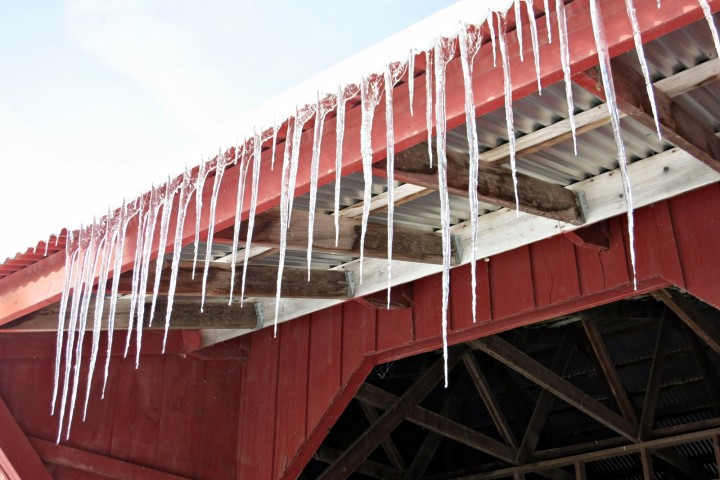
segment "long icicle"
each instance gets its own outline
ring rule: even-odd
[[[465,103],[466,123],[469,153],[469,184],[468,188],[470,209],[471,239],[471,276],[472,310],[473,323],[476,323],[477,292],[476,263],[478,228],[478,195],[479,151],[472,80],[474,59],[482,42],[481,31],[479,27],[469,31],[462,27],[459,38],[461,64],[463,75],[465,94]]]
[[[570,66],[570,59],[568,39],[567,20],[565,11],[564,0],[556,0],[556,12],[558,23],[558,29],[560,41],[560,55],[565,85],[568,114],[568,119],[570,123],[573,140],[574,150],[575,155],[577,155],[577,148],[576,127],[574,113],[574,104],[572,90],[572,82]]]
[[[248,166],[248,144],[246,139],[242,145],[235,146],[235,164],[239,171],[236,201],[236,206],[233,233],[233,244],[231,258],[231,267],[230,288],[228,305],[231,305],[234,300],[234,292],[235,282],[240,229],[241,229],[242,212],[244,204],[246,177]],[[241,301],[242,306],[244,292],[244,277],[243,277]],[[249,220],[253,220],[251,216]]]
[[[522,27],[521,4],[520,6],[521,0],[514,0],[513,3],[514,7],[515,19],[516,23],[515,27],[515,31],[518,43],[518,46],[520,57],[521,62],[524,62],[524,57],[523,38]]]
[[[599,63],[607,104],[610,112],[612,127],[618,155],[618,159],[623,186],[624,195],[627,211],[629,249],[633,273],[633,281],[634,289],[637,290],[636,257],[634,243],[634,212],[632,190],[628,169],[628,165],[625,148],[621,133],[620,120],[620,115],[618,110],[608,48],[598,0],[590,0],[590,10],[594,36],[599,59]]]
[[[710,6],[707,0],[698,0],[707,22],[710,29],[713,40],[718,58],[720,58],[720,36],[719,38],[717,27],[716,27]],[[660,8],[660,0],[658,0],[658,8]]]
[[[252,184],[250,209],[248,219],[248,226],[246,238],[241,286],[241,305],[244,300],[245,294],[245,284],[247,272],[247,267],[250,260],[250,251],[254,227],[254,223],[257,206],[257,199],[259,187],[259,179],[262,163],[261,146],[262,140],[260,134],[256,130],[253,143],[253,161]],[[244,180],[241,189],[244,191]]]
[[[347,88],[339,85],[337,93],[336,140],[335,182],[334,189],[334,214],[335,236],[335,246],[338,246],[339,236],[339,223],[340,201],[341,189],[342,167],[343,144],[344,138],[345,120],[347,96]]]
[[[488,27],[490,34],[492,50],[493,58],[493,66],[496,67],[497,65],[496,42],[496,37],[493,20],[493,14],[492,10],[488,9],[487,14],[487,19],[486,24]]]
[[[314,226],[315,212],[319,171],[319,165],[324,125],[325,118],[328,112],[335,108],[335,99],[329,95],[322,99],[318,91],[314,131],[313,146],[311,162],[311,180],[309,205],[307,251],[306,255],[307,261],[307,269],[308,281],[310,281],[311,275],[311,266]]]
[[[517,171],[515,153],[515,140],[514,125],[512,105],[512,97],[513,93],[510,70],[509,57],[507,50],[506,37],[506,28],[507,30],[506,17],[502,14],[498,14],[498,36],[503,68],[504,82],[505,111],[507,128],[510,159],[516,207],[516,213],[519,217],[519,198],[517,184]]]
[[[137,307],[140,279],[143,245],[145,230],[145,226],[149,212],[145,213],[144,195],[141,195],[138,200],[138,211],[137,215],[138,221],[137,234],[137,238],[134,261],[132,272],[131,298],[130,309],[124,357],[125,359],[128,354],[134,327],[135,314]]]
[[[360,245],[360,264],[359,268],[360,278],[360,284],[362,284],[363,278],[364,248],[365,237],[370,211],[372,180],[372,129],[374,114],[376,108],[379,102],[381,94],[380,83],[382,77],[378,75],[372,75],[369,77],[364,77],[362,81],[361,92],[362,110],[360,139],[363,170],[364,187],[362,221]]]
[[[409,54],[407,71],[408,75],[409,103],[410,112],[411,116],[414,116],[413,103],[414,105],[414,87],[415,65],[415,50],[411,49]]]
[[[534,62],[538,88],[538,94],[542,95],[542,88],[540,68],[539,43],[538,36],[537,23],[534,14],[533,0],[525,0],[529,20],[531,35]]]
[[[51,415],[54,415],[58,390],[59,378],[62,353],[63,336],[64,332],[68,301],[70,294],[70,287],[73,280],[73,274],[75,269],[79,247],[79,243],[77,249],[74,248],[73,231],[67,230],[65,250],[65,271],[58,320],[58,326],[56,342],[56,351],[55,364],[54,383],[51,407]]]
[[[435,79],[437,150],[437,164],[440,200],[443,260],[442,283],[442,335],[445,379],[445,387],[448,387],[448,346],[447,341],[449,293],[450,283],[450,263],[452,255],[452,239],[450,233],[450,204],[447,180],[446,131],[446,96],[445,85],[446,81],[445,72],[447,64],[453,56],[455,51],[455,43],[453,39],[445,39],[439,36],[436,41],[435,52]]]
[[[165,189],[165,194],[163,197],[163,212],[161,218],[160,233],[160,237],[158,245],[158,255],[156,260],[152,299],[150,312],[150,316],[148,324],[151,326],[154,318],[162,271],[165,262],[164,261],[169,225],[169,221],[175,196],[181,180],[177,179],[171,182],[169,177]]]
[[[386,145],[386,164],[387,186],[387,297],[387,308],[390,309],[392,280],[392,260],[394,212],[394,135],[393,110],[393,90],[397,75],[392,72],[394,67],[397,73],[400,68],[396,63],[386,66],[384,74],[385,96]]]
[[[211,199],[210,204],[210,214],[208,222],[208,233],[206,241],[206,249],[204,269],[202,281],[201,306],[199,311],[203,312],[205,300],[207,281],[210,265],[212,258],[212,248],[215,226],[215,216],[218,198],[225,170],[228,163],[228,157],[220,151],[218,154],[215,173]],[[203,192],[196,189],[195,195],[196,199],[203,196]]]
[[[635,8],[633,0],[625,0],[627,13],[630,19],[633,30],[633,36],[637,54],[646,85],[646,89],[651,106],[658,136],[662,140],[661,129],[657,109],[652,81],[644,52],[643,44]]]
[[[433,51],[429,49],[430,50],[425,51],[426,65],[426,125],[429,162],[430,169],[433,165],[433,141],[432,143],[433,122]]]
[[[177,282],[177,277],[181,255],[184,225],[187,209],[193,192],[194,186],[190,172],[186,168],[183,178],[180,193],[176,223],[170,281],[168,291],[162,352],[164,353],[165,351],[170,324],[175,291]]]
[[[552,31],[551,24],[549,0],[543,0],[545,15],[546,26],[548,39],[548,43],[552,43]]]
[[[202,193],[204,189],[204,184],[208,175],[211,170],[209,166],[210,161],[201,160],[196,181],[195,188],[195,192],[201,192],[199,196],[196,199],[195,207],[196,215],[195,219],[196,221],[195,230],[194,245],[193,264],[191,277],[194,281],[198,255],[200,235],[200,226],[202,213],[203,201]]]

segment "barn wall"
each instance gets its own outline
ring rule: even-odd
[[[248,350],[246,363],[236,360],[203,360],[179,354],[159,356],[148,346],[137,371],[132,360],[114,356],[106,398],[91,400],[87,422],[76,421],[66,445],[193,479],[295,478],[375,364],[440,347],[441,309],[440,275],[413,282],[414,308],[382,312],[353,301],[279,325],[277,338],[271,329],[263,329],[242,339]],[[451,276],[450,343],[456,343],[634,295],[624,217],[607,221],[610,248],[604,251],[578,246],[562,235],[490,258],[477,264],[477,324],[472,324],[469,267],[454,269]],[[720,253],[717,248],[720,235],[720,186],[715,185],[636,211],[636,244],[639,291],[648,291],[673,284],[683,288],[715,307],[720,306]],[[52,354],[30,359],[19,350],[0,355],[0,394],[27,435],[54,441],[57,420],[49,415],[54,359]],[[50,465],[55,478],[103,478],[88,472]],[[22,343],[52,346],[53,335],[41,341],[32,336],[12,336],[15,345]],[[99,370],[93,379],[93,391],[98,393],[103,379]]]

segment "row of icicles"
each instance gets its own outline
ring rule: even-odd
[[[214,172],[202,284],[202,309],[211,257],[216,206],[225,170],[232,165],[239,169],[231,269],[230,304],[234,301],[235,273],[247,176],[251,169],[251,192],[239,300],[243,301],[262,164],[262,143],[271,140],[271,161],[274,166],[279,125],[261,133],[257,132],[235,148],[171,181],[130,203],[89,226],[68,234],[65,252],[66,268],[59,313],[52,409],[54,415],[60,393],[58,443],[66,421],[66,438],[69,438],[79,387],[84,334],[88,318],[92,315],[92,347],[85,392],[84,421],[98,355],[101,320],[105,314],[105,297],[111,268],[110,304],[107,314],[108,345],[104,368],[103,398],[108,377],[123,252],[134,251],[128,334],[124,350],[127,357],[134,328],[136,343],[136,367],[139,363],[143,326],[154,322],[164,256],[176,197],[177,202],[170,282],[164,321],[165,328],[164,349],[173,306],[186,213],[192,197],[196,199],[193,276],[197,262],[204,185],[210,173]],[[303,127],[311,118],[315,118],[311,170],[307,257],[309,278],[322,132],[325,118],[333,110],[337,115],[334,215],[337,235],[346,103],[359,94],[361,99],[361,129],[360,136],[364,186],[360,256],[360,282],[362,278],[364,241],[370,209],[372,174],[372,152],[371,134],[374,112],[384,93],[387,131],[388,255],[387,265],[388,295],[391,286],[394,201],[394,174],[393,87],[405,76],[409,89],[410,112],[413,116],[415,50],[410,52],[409,61],[389,64],[383,74],[366,75],[358,85],[340,86],[335,94],[319,96],[315,104],[296,109],[296,115],[287,120],[287,133],[282,157],[281,230],[275,311],[275,333],[281,305],[280,296],[288,229],[290,224]],[[463,26],[456,38],[437,38],[433,49],[426,50],[426,118],[428,151],[431,167],[434,159],[437,165],[443,252],[442,281],[442,326],[443,354],[447,362],[447,315],[451,250],[449,193],[447,189],[445,69],[459,48],[465,91],[465,103],[469,158],[469,191],[472,260],[471,265],[472,313],[476,312],[476,285],[475,256],[477,241],[479,152],[472,85],[473,64],[483,42],[481,25]],[[610,67],[610,59],[601,17],[599,0],[590,0],[592,23],[606,97],[609,108],[626,202],[632,268],[635,273],[632,194]],[[504,79],[505,107],[512,176],[516,187],[515,144],[512,103],[512,89],[505,14],[490,13],[485,23],[490,35],[494,65],[499,50]],[[555,12],[569,117],[577,155],[566,11],[562,0],[555,0]],[[521,7],[526,4],[538,87],[541,92],[538,34],[532,0],[515,0],[514,9],[518,44],[523,61]],[[626,0],[627,12],[634,31],[634,41],[660,135],[650,75],[645,58],[633,1]],[[716,48],[720,54],[720,45],[707,0],[699,0],[711,29]],[[137,237],[132,245],[126,245],[128,225],[135,218],[137,222]],[[549,0],[544,0],[548,42],[553,42]],[[152,283],[149,318],[144,318],[150,279]],[[153,243],[160,245],[154,265],[151,261]],[[99,279],[94,301],[91,305],[95,277]],[[433,122],[437,131],[433,142]]]

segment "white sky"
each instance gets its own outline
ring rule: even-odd
[[[122,202],[150,189],[151,182],[161,183],[169,174],[175,175],[236,141],[242,114],[328,67],[453,3],[449,0],[367,0],[351,3],[326,0],[291,2],[156,0],[107,0],[25,1],[0,0],[0,241],[0,262],[64,227],[76,228]]]

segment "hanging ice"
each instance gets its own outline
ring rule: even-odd
[[[248,221],[248,225],[244,255],[241,294],[241,305],[244,300],[245,294],[245,284],[248,264],[250,259],[250,251],[254,225],[255,215],[257,207],[257,199],[259,184],[259,176],[262,163],[261,148],[262,139],[260,134],[256,130],[253,142],[253,165],[252,182],[251,201]],[[244,190],[244,180],[242,189]]]
[[[338,246],[339,236],[339,220],[340,200],[341,186],[343,145],[344,137],[346,106],[346,101],[358,94],[359,89],[353,89],[353,86],[343,87],[342,85],[338,87],[337,97],[336,138],[335,186],[334,199],[335,246]]]
[[[712,36],[718,58],[720,58],[720,36],[719,38],[717,27],[716,27],[710,6],[707,0],[698,0],[702,10],[705,18],[711,31]],[[658,8],[660,8],[659,1],[658,2]]]
[[[572,83],[570,67],[570,59],[568,37],[567,23],[564,4],[564,0],[556,0],[556,12],[558,23],[558,27],[560,42],[560,52],[561,62],[564,78],[568,111],[568,119],[570,123],[573,140],[574,150],[575,155],[577,155],[576,127],[574,113],[574,104],[572,90]]]
[[[415,50],[411,49],[409,54],[407,71],[408,73],[409,104],[410,112],[411,116],[414,116],[413,106],[414,94],[415,55]]]
[[[486,25],[487,25],[490,33],[492,49],[493,59],[493,66],[495,67],[497,66],[496,43],[496,38],[494,26],[493,21],[493,12],[488,8]]]
[[[447,63],[453,58],[455,50],[455,40],[440,37],[436,40],[435,53],[435,91],[436,103],[435,108],[436,116],[438,185],[440,200],[440,207],[443,259],[442,284],[442,333],[445,380],[445,387],[448,387],[447,340],[447,325],[450,279],[450,263],[452,255],[452,240],[450,234],[450,212],[449,195],[447,183],[446,129],[446,112],[445,71]]]
[[[360,282],[362,285],[363,277],[364,244],[370,210],[372,179],[372,128],[374,113],[381,96],[381,91],[380,84],[382,77],[374,74],[363,78],[361,88],[361,94],[362,110],[360,139],[363,170],[364,186],[362,221],[360,248],[360,264],[359,268]]]
[[[151,326],[154,317],[157,299],[164,262],[164,258],[167,240],[169,225],[169,221],[175,196],[180,184],[182,176],[171,181],[169,177],[165,189],[165,193],[163,197],[163,213],[161,218],[160,233],[160,237],[158,247],[158,255],[156,261],[155,273],[149,323]]]
[[[551,26],[550,13],[549,0],[543,0],[546,24],[547,33],[548,37],[548,43],[552,43],[552,30]]]
[[[247,140],[241,145],[236,146],[235,151],[236,163],[238,170],[238,182],[236,202],[236,207],[233,234],[233,248],[231,258],[231,274],[229,298],[229,306],[233,302],[237,257],[244,199],[247,172],[249,167],[249,154],[247,144]],[[243,275],[241,289],[241,305],[242,305],[244,293],[244,277]],[[248,239],[252,233],[248,230]],[[254,220],[251,216],[249,220]],[[246,257],[249,252],[246,251]]]
[[[432,145],[433,117],[433,54],[432,50],[428,50],[425,52],[426,64],[426,122],[427,138],[429,162],[430,169],[433,165],[433,149]]]
[[[636,259],[634,244],[634,212],[632,192],[624,143],[621,135],[620,116],[617,105],[608,48],[598,0],[590,0],[590,10],[594,36],[599,59],[599,63],[607,103],[611,118],[612,127],[618,155],[618,159],[627,211],[629,249],[633,273],[633,285],[637,291]]]
[[[310,281],[313,237],[313,232],[317,194],[320,155],[325,117],[335,106],[336,100],[334,96],[328,95],[321,99],[318,92],[315,119],[313,149],[311,163],[311,177],[309,207],[307,249],[307,259],[308,281]]]
[[[198,255],[198,251],[200,235],[200,226],[202,213],[203,199],[202,193],[204,189],[204,184],[211,169],[209,165],[210,161],[201,160],[195,185],[195,192],[202,192],[197,196],[195,205],[196,217],[194,244],[193,264],[191,277],[194,281]]]
[[[472,79],[474,59],[482,43],[481,28],[471,28],[467,31],[464,27],[460,32],[459,39],[461,64],[465,91],[465,102],[466,124],[469,152],[469,194],[471,233],[471,275],[472,309],[473,324],[476,322],[476,287],[477,283],[476,276],[476,270],[478,202],[479,147],[478,142]]]
[[[276,151],[277,137],[277,131],[279,127],[278,126],[274,120],[273,124],[272,133],[272,138],[271,165],[271,170],[274,170],[274,164]]]
[[[521,0],[514,0],[513,4],[516,24],[515,26],[518,45],[521,63],[524,61],[523,42],[522,26],[521,7]]]
[[[205,262],[202,283],[201,305],[200,310],[202,313],[204,307],[207,279],[212,258],[212,247],[215,225],[215,215],[219,193],[222,184],[222,180],[226,167],[230,161],[227,155],[219,151],[217,159],[213,186],[210,205],[210,216],[208,222],[208,233],[206,243],[206,249]],[[196,200],[203,196],[202,190],[196,189],[195,194]]]
[[[139,295],[140,278],[142,259],[143,243],[145,231],[145,226],[149,212],[144,213],[145,204],[143,195],[141,195],[138,200],[139,205],[137,214],[138,222],[134,262],[132,270],[133,274],[132,277],[131,296],[130,309],[124,357],[128,355],[132,333],[134,327],[135,313],[138,306],[137,304]]]
[[[75,245],[72,231],[67,229],[65,251],[65,273],[63,283],[58,320],[58,326],[56,344],[54,383],[51,407],[51,415],[54,415],[58,388],[62,350],[63,335],[65,329],[67,306],[70,293],[70,287],[73,280],[73,274],[78,261],[79,241],[76,248]]]
[[[515,154],[515,138],[512,105],[512,96],[513,92],[510,72],[509,57],[507,50],[506,37],[506,17],[500,13],[498,16],[498,34],[504,77],[504,86],[505,110],[510,158],[516,207],[516,211],[519,216],[519,199],[517,185],[517,172]]]
[[[540,69],[539,44],[536,19],[534,15],[533,0],[525,0],[525,1],[530,22],[531,39],[532,43],[534,63],[536,72],[538,90],[538,94],[542,95],[542,89]]]
[[[656,104],[653,86],[648,66],[644,52],[643,45],[635,8],[632,0],[625,0],[627,12],[630,19],[633,30],[633,36],[636,50],[643,75],[645,80],[647,93],[651,106],[658,136],[661,140],[662,136]]]

